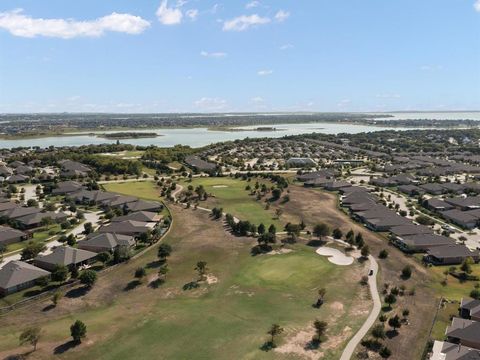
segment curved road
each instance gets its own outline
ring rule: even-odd
[[[369,258],[371,269],[373,270],[373,274],[369,277],[368,282],[371,294],[374,304],[373,308],[368,317],[362,326],[359,330],[351,339],[345,348],[340,359],[341,360],[349,360],[352,356],[357,346],[368,332],[375,322],[380,312],[381,308],[381,302],[377,287],[377,283],[376,280],[378,272],[378,263],[371,254]]]

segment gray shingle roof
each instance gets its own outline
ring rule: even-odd
[[[40,261],[38,262],[48,263],[54,265],[58,264],[68,266],[74,264],[80,263],[87,260],[94,258],[97,254],[93,252],[88,251],[67,246],[60,246],[55,248],[52,253],[45,255],[40,255],[35,258],[35,262]]]
[[[10,261],[0,269],[0,288],[7,289],[46,276],[50,274],[49,272],[24,262],[20,261]]]

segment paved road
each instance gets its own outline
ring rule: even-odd
[[[340,359],[341,360],[349,360],[352,356],[355,350],[355,349],[374,324],[380,312],[381,308],[381,302],[377,287],[377,283],[376,280],[378,272],[378,264],[374,258],[371,254],[369,257],[370,267],[373,271],[373,275],[369,277],[368,281],[370,290],[374,305],[372,310],[368,317],[358,332],[354,335],[345,348]]]

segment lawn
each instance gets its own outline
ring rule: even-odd
[[[249,182],[222,176],[221,178],[195,178],[190,182],[182,182],[181,185],[185,187],[192,185],[194,188],[202,184],[208,193],[215,195],[208,199],[206,203],[201,202],[200,206],[211,208],[216,207],[222,207],[225,212],[230,213],[242,220],[247,220],[257,225],[262,223],[268,227],[270,224],[274,224],[278,230],[283,229],[282,221],[278,220],[273,209],[265,210],[265,200],[257,201],[254,196],[249,195],[249,191],[245,190],[246,185],[254,186],[256,179]],[[265,183],[270,187],[274,184],[270,182],[258,180],[260,184]]]
[[[470,293],[478,282],[476,281],[461,281],[454,277],[449,275],[446,285],[444,285],[440,282],[445,279],[444,271],[449,269],[450,266],[436,266],[429,269],[433,275],[436,281],[432,281],[431,285],[435,292],[445,298],[451,300],[460,301],[462,297],[468,297]],[[473,264],[472,267],[472,275],[480,276],[480,264]],[[461,266],[457,266],[456,265],[457,269]]]
[[[128,182],[108,183],[102,185],[106,191],[108,191],[130,196],[135,196],[142,199],[162,202],[162,198],[160,196],[160,191],[154,182],[150,181],[142,181],[141,180],[134,182]],[[168,210],[165,206],[163,213],[164,215],[168,215]]]
[[[7,356],[7,349],[17,348],[21,321],[37,323],[42,327],[44,335],[35,354],[37,359],[50,359],[55,347],[68,341],[68,327],[77,318],[87,323],[88,335],[83,344],[62,354],[59,358],[72,359],[155,359],[289,359],[322,354],[322,359],[337,360],[345,344],[365,319],[372,305],[366,295],[367,289],[360,286],[358,280],[366,270],[360,263],[345,267],[335,266],[305,245],[293,245],[289,253],[251,257],[249,250],[254,242],[250,239],[236,238],[225,232],[220,222],[212,220],[203,212],[175,207],[173,228],[165,241],[172,245],[174,251],[168,261],[171,269],[166,283],[157,289],[147,286],[147,282],[130,291],[122,290],[133,278],[134,269],[148,264],[148,275],[150,279],[156,276],[155,250],[140,258],[133,260],[100,277],[99,282],[81,300],[64,298],[58,307],[46,314],[41,310],[45,305],[29,308],[28,314],[19,311],[9,315],[0,330],[0,356]],[[317,318],[328,322],[327,338],[317,352],[303,349],[312,336],[311,323]],[[182,290],[183,285],[196,279],[195,265],[198,260],[206,260],[210,282],[192,290]],[[267,352],[259,349],[267,339],[266,332],[272,323],[278,323],[286,330],[278,339],[278,350]],[[326,302],[319,310],[312,307],[319,287],[327,288]]]

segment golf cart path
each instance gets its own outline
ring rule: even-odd
[[[381,308],[381,302],[377,287],[377,282],[376,280],[378,272],[378,264],[374,257],[371,254],[369,257],[370,265],[370,269],[373,270],[373,274],[368,277],[368,282],[370,290],[374,305],[368,317],[362,326],[358,331],[351,339],[348,343],[343,352],[340,360],[350,360],[355,350],[358,345],[374,324],[380,312]]]

